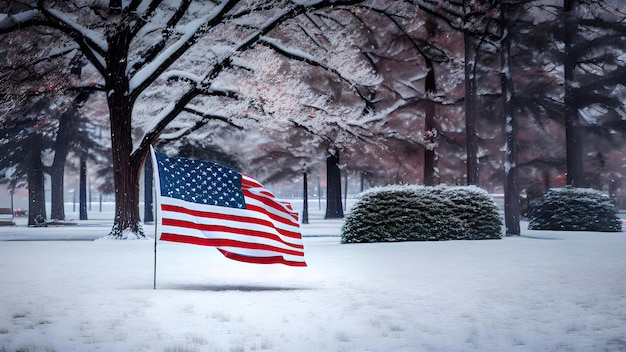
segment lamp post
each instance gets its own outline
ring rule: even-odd
[[[72,211],[75,212],[76,210],[76,194],[74,189],[70,189],[69,191],[72,195],[72,199],[73,205]]]
[[[307,224],[309,223],[308,214],[308,188],[307,173],[308,172],[304,171],[303,176],[303,205],[302,220],[302,224]]]

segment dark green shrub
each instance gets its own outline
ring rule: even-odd
[[[497,206],[492,197],[484,190],[477,187],[469,186],[465,187],[454,187],[444,188],[442,193],[443,197],[451,202],[453,207],[451,216],[456,217],[461,221],[462,226],[462,239],[497,239],[501,238],[502,220],[499,214]]]
[[[590,231],[603,232],[620,232],[622,224],[617,215],[617,209],[609,196],[599,191],[586,188],[569,187],[551,189],[541,198],[537,199],[531,203],[528,228],[532,230]]]
[[[487,239],[500,238],[502,224],[496,204],[486,192],[476,187],[455,187],[390,186],[366,191],[353,207],[342,228],[342,243],[413,241],[432,241],[462,239]]]

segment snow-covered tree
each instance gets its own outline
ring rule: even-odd
[[[584,153],[584,137],[589,125],[612,130],[624,130],[623,122],[626,112],[622,98],[617,90],[623,90],[626,73],[623,56],[623,48],[626,41],[626,26],[624,19],[626,8],[609,1],[564,0],[560,16],[563,66],[564,106],[567,146],[567,184],[578,187],[585,186]]]
[[[423,179],[434,184],[437,174],[435,150],[440,141],[448,142],[450,114],[448,107],[461,100],[459,81],[463,72],[460,57],[461,51],[455,43],[454,29],[447,26],[446,22],[412,4],[394,1],[379,1],[357,5],[353,8],[334,13],[334,19],[346,30],[350,29],[361,52],[376,70],[382,82],[367,93],[372,97],[372,103],[365,107],[371,111],[368,118],[336,120],[337,124],[319,125],[314,117],[295,120],[295,125],[324,140],[325,150],[332,150],[341,154],[341,164],[353,170],[368,170],[389,182],[417,182]],[[456,164],[452,157],[444,161]],[[317,88],[318,81],[308,82]],[[418,167],[424,168],[416,174]],[[315,33],[323,38],[323,33]]]
[[[422,166],[423,182],[428,185],[438,184],[438,152],[444,120],[449,116],[444,107],[457,103],[461,99],[453,93],[458,85],[457,79],[463,74],[459,64],[461,51],[457,45],[452,45],[457,31],[442,19],[412,4],[400,2],[388,4],[375,4],[379,6],[367,6],[367,10],[351,12],[364,26],[363,34],[369,38],[364,51],[384,80],[375,93],[376,99],[375,109],[385,116],[378,125],[372,128],[380,138],[393,138],[413,144],[424,151],[419,160]]]
[[[46,27],[58,30],[72,40],[76,51],[80,51],[101,76],[101,85],[106,95],[110,119],[116,200],[115,221],[111,236],[115,238],[143,237],[138,208],[140,170],[150,146],[177,116],[184,113],[227,120],[240,118],[243,122],[271,117],[277,119],[299,110],[294,102],[303,102],[318,113],[330,110],[323,94],[305,94],[302,89],[288,90],[284,84],[277,95],[269,94],[275,100],[261,100],[258,93],[276,86],[275,81],[288,76],[277,70],[264,77],[266,81],[245,85],[241,77],[258,69],[276,69],[262,52],[277,52],[311,66],[324,68],[342,85],[348,85],[359,100],[367,98],[357,89],[362,84],[359,75],[371,75],[368,71],[351,71],[356,65],[343,65],[347,60],[338,50],[327,56],[314,56],[302,50],[292,50],[288,39],[292,34],[288,27],[299,28],[300,37],[306,36],[307,28],[300,25],[300,18],[308,19],[310,27],[327,16],[322,13],[359,1],[244,1],[226,0],[218,2],[135,0],[126,2],[112,0],[108,2],[78,1],[74,2],[58,1],[19,2],[22,6],[19,10],[5,2],[1,8],[0,33],[8,33],[31,27]],[[167,103],[151,108],[137,109],[138,103],[158,95],[166,95]],[[164,94],[164,87],[169,81],[170,86]],[[290,73],[298,80],[298,71]],[[345,117],[353,112],[344,110]]]
[[[26,181],[28,187],[29,213],[29,226],[45,226],[47,217],[45,207],[44,178],[44,164],[42,160],[51,136],[54,132],[53,123],[57,112],[50,106],[54,106],[46,95],[42,94],[26,99],[27,104],[18,110],[14,110],[12,114],[4,116],[0,122],[0,182],[7,182],[11,189],[23,186]]]
[[[62,182],[62,169],[65,159],[46,168],[41,159],[47,156],[43,153],[49,150],[51,141],[55,141],[55,127],[65,127],[55,119],[61,116],[70,116],[62,112],[67,108],[69,98],[63,91],[72,85],[72,79],[58,66],[67,52],[49,44],[60,37],[50,30],[39,30],[32,29],[17,33],[1,37],[0,54],[4,58],[0,66],[0,101],[2,102],[0,132],[8,138],[3,139],[0,147],[3,156],[0,165],[8,170],[22,171],[5,173],[4,180],[13,188],[20,185],[28,178],[34,182],[29,193],[33,212],[29,224],[34,225],[34,218],[46,219],[43,191],[33,191],[43,187],[43,175],[34,177],[32,172],[46,171],[51,174],[53,181],[58,180],[56,171],[61,170],[61,184]],[[63,203],[63,196],[59,197],[58,188],[53,186],[52,201]],[[35,36],[40,39],[32,44],[26,39]],[[29,157],[25,158],[21,151],[28,149]],[[59,143],[56,147],[63,148]],[[36,157],[41,160],[35,162]]]
[[[89,139],[85,121],[80,119],[79,109],[87,99],[92,89],[82,90],[77,88],[77,78],[80,74],[82,66],[80,55],[73,54],[73,48],[64,44],[62,34],[49,28],[33,27],[1,36],[0,54],[4,59],[0,65],[0,76],[4,83],[0,88],[0,100],[5,108],[1,110],[4,120],[15,122],[21,120],[28,125],[28,111],[39,104],[35,110],[44,111],[38,118],[45,121],[36,122],[41,127],[36,131],[43,136],[43,148],[40,152],[44,172],[50,175],[51,205],[50,218],[54,220],[64,220],[64,175],[68,156],[72,150],[76,151],[80,144],[85,145],[93,144]],[[14,179],[21,177],[21,173],[12,173],[11,178],[7,180],[13,186],[24,180]],[[6,155],[16,152],[7,148],[10,143],[2,148]],[[32,164],[18,158],[13,163]],[[15,135],[23,135],[22,143],[29,138],[21,132]],[[12,128],[7,123],[0,128]],[[20,5],[12,2],[13,7]],[[41,104],[50,105],[45,107]]]

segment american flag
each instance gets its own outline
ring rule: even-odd
[[[206,161],[175,157],[167,157],[151,149],[156,183],[157,224],[157,236],[161,240],[187,243],[217,247],[220,252],[228,258],[249,263],[270,264],[278,263],[293,266],[305,266],[304,251],[297,214],[288,203],[281,202],[268,190],[254,179],[227,167]]]

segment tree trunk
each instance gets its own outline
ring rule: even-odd
[[[346,169],[344,180],[343,199],[343,208],[346,209],[347,209],[348,205],[347,206],[348,187],[348,172]]]
[[[107,53],[106,60],[108,73],[105,77],[106,85],[108,90],[107,99],[110,116],[110,126],[112,149],[112,158],[114,173],[115,197],[115,209],[114,224],[109,236],[116,239],[125,239],[129,237],[145,238],[144,232],[140,223],[139,206],[139,180],[142,163],[142,159],[137,160],[132,157],[133,148],[132,133],[132,111],[134,103],[130,93],[129,79],[127,75],[127,64],[128,50],[132,36],[128,28],[116,32],[107,39],[110,49]]]
[[[53,162],[52,166],[50,168],[51,190],[51,219],[56,220],[65,220],[64,203],[64,176],[65,162],[62,166]],[[57,152],[55,149],[55,160],[56,158]]]
[[[317,179],[318,201],[318,210],[320,210],[322,209],[321,206],[322,192],[321,179],[319,176]]]
[[[363,192],[364,191],[364,187],[365,177],[364,172],[360,172],[360,192]]]
[[[153,174],[152,159],[149,157],[147,157],[144,163],[144,222],[154,222],[154,216],[153,209],[154,205],[153,200]]]
[[[476,90],[475,69],[477,53],[475,51],[472,38],[469,33],[464,32],[465,71],[465,117],[466,129],[467,181],[467,185],[479,185],[478,159],[477,154],[478,146],[476,129],[475,125],[476,115],[476,107],[475,98]]]
[[[424,184],[427,186],[433,186],[438,184],[438,176],[436,170],[436,161],[435,140],[437,133],[434,122],[435,108],[435,102],[429,100],[425,102],[425,134],[424,138],[427,145],[426,149],[424,151]]]
[[[433,186],[439,183],[437,168],[437,157],[435,148],[436,144],[437,132],[435,124],[435,118],[436,106],[434,100],[437,91],[436,80],[433,61],[429,56],[422,53],[427,71],[424,86],[424,90],[426,93],[426,97],[424,109],[425,118],[424,127],[424,138],[426,145],[424,152],[424,157],[423,180],[424,184],[428,186]],[[437,34],[437,26],[435,21],[431,20],[426,20],[424,27],[430,38],[434,38]]]
[[[64,203],[64,174],[65,166],[70,147],[70,143],[78,130],[78,114],[75,108],[72,106],[60,116],[59,126],[54,147],[54,157],[53,162],[50,168],[51,186],[51,219],[58,220],[65,220]]]
[[[577,28],[575,14],[576,0],[565,0],[563,12],[564,48],[564,84],[565,88],[564,99],[564,104],[566,143],[567,184],[576,187],[584,186],[583,144],[581,133],[581,125],[576,102],[574,98],[575,89],[574,84],[574,72],[576,64],[576,58],[572,53],[572,42]]]
[[[42,137],[39,133],[35,133],[30,146],[28,155],[30,167],[28,173],[29,210],[29,215],[28,226],[46,226],[45,192],[44,185],[44,178],[43,165],[41,159],[41,151],[43,147]]]
[[[503,108],[505,119],[505,185],[504,189],[505,197],[505,219],[506,235],[520,235],[520,207],[518,183],[517,150],[516,139],[517,141],[517,121],[515,117],[514,99],[514,87],[512,79],[512,69],[510,59],[510,47],[511,43],[510,32],[509,5],[501,3],[502,35],[500,52],[501,68],[501,80],[503,103]]]
[[[302,217],[302,221],[301,219],[302,224],[307,224],[309,223],[308,212],[308,187],[307,172],[304,172],[303,177],[303,204]]]
[[[136,161],[132,160],[131,155],[133,146],[131,132],[131,103],[128,98],[117,92],[109,95],[108,101],[111,119],[112,156],[114,171],[115,199],[115,209],[114,224],[110,236],[117,239],[125,239],[132,235],[140,239],[145,237],[140,221],[139,208],[139,183],[140,167]]]
[[[334,151],[327,158],[327,197],[326,212],[325,219],[339,219],[344,217],[343,212],[341,194],[342,196],[341,187],[341,173],[339,167],[339,156],[338,151]]]
[[[85,152],[82,152],[80,158],[80,168],[79,191],[79,220],[88,220],[87,215],[87,180],[86,169],[87,171],[86,163],[86,159]]]

